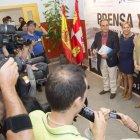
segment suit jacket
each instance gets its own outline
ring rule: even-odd
[[[117,54],[119,50],[119,40],[118,35],[117,33],[110,30],[109,30],[108,34],[108,38],[107,41],[106,46],[110,47],[112,50],[108,55],[107,53],[108,57],[107,60],[106,58],[107,64],[109,67],[113,67],[118,65],[118,54]],[[92,44],[91,48],[92,50],[97,48],[99,50],[101,48],[102,44],[102,33],[101,31],[97,33],[96,33],[94,41]],[[101,57],[102,56],[98,54],[97,57],[97,61],[98,69],[100,69]]]

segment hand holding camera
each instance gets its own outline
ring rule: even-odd
[[[7,90],[12,87],[12,88],[16,86],[15,85],[17,81],[18,75],[19,77],[17,63],[15,62],[13,58],[9,58],[9,59],[6,60],[6,59],[2,61],[2,63],[0,65],[0,87],[1,89],[5,89]]]
[[[138,132],[139,130],[139,126],[133,119],[128,116],[121,113],[118,113],[118,114],[121,118],[120,123],[121,121],[121,125],[122,124],[128,128],[132,131],[134,132]]]
[[[95,111],[92,110],[87,107],[84,107],[80,112],[79,114],[88,120],[92,122],[94,122],[95,118]],[[101,111],[103,114],[105,118],[105,120],[107,120],[111,118],[114,119],[121,119],[120,115],[118,115],[118,114],[115,110],[111,111],[109,109],[103,108],[102,107]]]
[[[100,139],[104,138],[105,140],[105,134],[107,122],[106,121],[104,115],[101,111],[96,112],[98,111],[94,112],[95,117],[95,121],[93,125],[91,130],[94,136],[94,139],[98,139],[97,138],[99,139],[102,138]]]

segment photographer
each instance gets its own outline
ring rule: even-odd
[[[17,94],[15,89],[15,85],[17,81],[18,75],[18,69],[17,65],[13,59],[11,57],[0,69],[0,86],[2,95],[5,108],[6,112],[6,120],[7,124],[12,123],[12,126],[9,125],[9,127],[6,134],[7,136],[7,140],[32,140],[34,139],[32,131],[32,127],[28,116],[26,111]],[[17,127],[18,123],[17,125],[15,122],[19,123],[19,120],[21,120],[20,123],[20,127]],[[28,122],[30,124],[23,125],[23,122]],[[14,119],[15,121],[13,121]],[[15,131],[16,129],[16,133]],[[24,121],[23,120],[24,118]]]
[[[78,131],[72,124],[75,116],[80,112],[84,105],[85,100],[87,95],[88,84],[84,73],[82,69],[79,67],[75,65],[60,65],[54,72],[48,76],[46,84],[46,94],[47,100],[51,107],[52,111],[46,114],[40,110],[32,112],[29,114],[32,122],[34,134],[36,140],[42,140],[46,139],[51,140],[65,140],[86,140],[86,138],[82,137]],[[92,127],[92,131],[94,135],[94,139],[97,140],[105,140],[106,121],[102,112],[96,112],[95,110],[95,119],[94,124]]]
[[[33,64],[29,65],[31,64],[27,64],[26,70],[28,74],[30,81],[31,87],[33,87],[32,93],[29,95],[33,95],[31,96],[35,95],[36,90],[36,86],[37,85],[37,89],[38,91],[42,91],[41,86],[41,85],[37,83],[37,84],[36,83],[36,81],[34,80],[42,79],[46,78],[49,72],[48,67],[48,65],[46,63],[42,62],[39,61],[40,57],[35,58],[31,59],[30,58],[30,53],[29,53],[32,47],[32,45],[23,45],[23,48],[18,50],[17,52],[17,56],[21,58],[25,61],[31,61],[33,62],[38,61],[37,63]]]

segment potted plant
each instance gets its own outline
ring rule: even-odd
[[[62,52],[61,45],[62,47],[61,32],[62,16],[62,12],[61,7],[62,9],[63,0],[48,0],[48,2],[44,4],[44,5],[46,9],[44,13],[44,15],[46,20],[46,24],[48,31],[48,35],[47,33],[46,39],[49,40],[51,47],[52,45],[51,51],[55,50],[56,47],[58,47],[60,52]],[[68,13],[69,10],[67,6],[66,7],[66,12]],[[60,55],[60,59],[62,56],[63,55]]]

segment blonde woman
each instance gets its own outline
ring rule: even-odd
[[[136,35],[134,39],[134,46],[135,44],[134,53],[134,60],[135,70],[136,70],[138,74],[139,81],[140,83],[140,35]],[[136,105],[135,107],[138,108],[140,108],[140,100]],[[139,29],[140,27],[140,22],[139,24]]]
[[[122,35],[120,37],[120,42],[119,40],[120,45],[119,58],[119,69],[122,74],[124,82],[124,90],[122,96],[127,100],[131,99],[132,95],[133,76],[132,75],[134,71],[134,63],[133,58],[134,42],[133,44],[134,35],[131,31],[131,24],[128,22],[123,22],[122,25]]]

